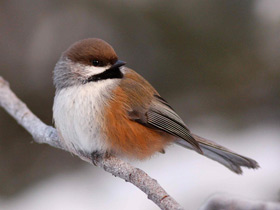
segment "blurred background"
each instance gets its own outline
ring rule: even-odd
[[[276,0],[226,0],[151,1],[145,0],[130,1],[126,0],[105,1],[97,0],[64,1],[50,0],[0,0],[0,75],[10,82],[11,88],[28,106],[33,112],[47,124],[52,124],[52,106],[54,94],[54,88],[52,84],[52,71],[62,52],[74,42],[83,38],[96,37],[104,39],[114,47],[121,60],[127,61],[127,66],[131,67],[145,77],[174,108],[193,131],[254,159],[260,163],[261,169],[255,171],[245,169],[243,176],[236,175],[217,163],[177,146],[171,146],[164,155],[159,154],[144,162],[132,162],[132,164],[143,169],[154,178],[180,203],[187,209],[197,209],[210,196],[217,193],[235,195],[253,200],[280,201],[280,153],[280,37],[280,1]],[[91,166],[65,152],[47,146],[33,143],[31,136],[10,117],[4,110],[0,109],[0,209],[56,210],[67,209],[158,209],[155,205],[137,188],[97,168]]]

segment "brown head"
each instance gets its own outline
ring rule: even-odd
[[[77,42],[70,46],[67,51],[64,52],[63,56],[65,56],[69,59],[74,62],[79,63],[86,65],[105,66],[109,65],[113,65],[118,59],[116,52],[114,50],[111,45],[110,45],[106,42],[100,39],[95,38],[91,38],[89,39],[85,39]]]
[[[54,70],[54,83],[57,89],[65,88],[71,86],[85,84],[89,82],[96,82],[100,80],[109,79],[117,79],[122,78],[122,73],[119,68],[125,64],[125,62],[118,60],[117,54],[111,46],[106,42],[100,39],[94,38],[89,38],[77,42],[72,45],[63,53]]]

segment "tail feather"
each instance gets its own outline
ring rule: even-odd
[[[194,134],[191,135],[195,138],[194,139],[199,143],[199,145],[203,152],[203,155],[222,164],[234,172],[238,174],[242,174],[242,170],[241,167],[243,166],[249,168],[255,169],[259,168],[259,164],[254,160],[238,154],[214,142],[201,137]],[[192,146],[187,142],[184,140],[180,139],[176,141],[176,143],[186,148],[191,149],[192,149]]]

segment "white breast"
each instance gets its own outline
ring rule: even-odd
[[[103,80],[96,82],[91,82],[87,84],[65,88],[57,92],[54,100],[53,111],[53,116],[55,123],[55,125],[62,137],[62,140],[71,152],[71,150],[81,151],[89,153],[96,151],[104,152],[108,149],[108,145],[105,140],[101,128],[104,118],[103,107],[108,102],[112,89],[119,83],[115,80]]]

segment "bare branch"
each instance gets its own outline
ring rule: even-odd
[[[211,197],[207,200],[203,206],[201,206],[200,210],[225,210],[223,209],[237,210],[280,210],[280,205],[279,203],[267,202],[261,201],[247,200],[237,197],[226,195],[222,195],[218,194]]]
[[[145,193],[146,193],[149,199],[151,200],[162,209],[167,210],[176,210],[183,209],[157,182],[156,180],[151,178],[143,171],[137,168],[135,168],[129,164],[117,158],[112,156],[101,158],[95,158],[94,160],[90,157],[79,154],[75,154],[85,161],[91,164],[94,162],[98,166],[104,169],[104,170],[133,184]],[[35,142],[40,143],[45,143],[57,148],[67,151],[68,150],[61,145],[55,128],[52,127],[45,124],[29,110],[27,106],[12,92],[10,88],[8,83],[0,75],[0,104],[10,115],[16,119],[18,123],[24,127],[34,138]]]

